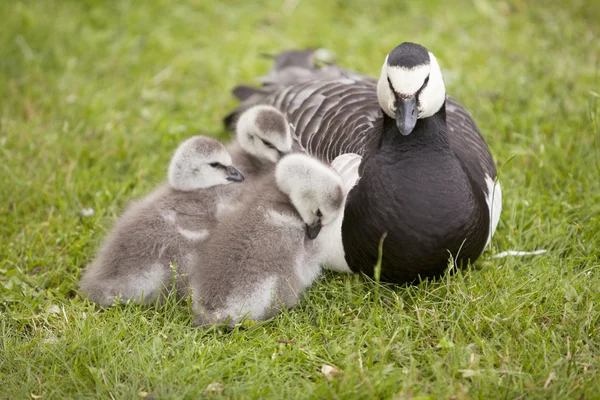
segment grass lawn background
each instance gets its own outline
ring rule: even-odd
[[[600,398],[600,38],[600,2],[590,1],[463,1],[447,2],[380,0],[236,2],[43,0],[45,1],[0,1],[0,398],[199,398],[212,381],[224,384],[223,397],[322,398]],[[504,201],[502,219],[491,247],[472,268],[450,277],[408,288],[380,286],[362,277],[325,273],[297,308],[248,329],[199,331],[191,327],[190,305],[174,302],[152,307],[120,306],[101,311],[77,292],[77,281],[102,238],[129,200],[144,195],[165,177],[169,158],[179,142],[197,132],[227,139],[220,119],[236,105],[229,89],[266,72],[271,63],[258,53],[310,46],[334,49],[340,65],[376,76],[387,52],[404,40],[419,42],[436,54],[445,75],[448,92],[470,109],[499,163]],[[495,259],[490,256],[506,249],[549,251],[542,256]],[[320,371],[325,363],[343,371],[330,382]],[[96,212],[86,218],[80,211],[90,208]]]

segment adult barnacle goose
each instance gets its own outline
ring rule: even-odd
[[[275,57],[276,65],[263,79],[263,87],[239,86],[233,92],[243,103],[224,120],[231,127],[241,111],[255,104],[271,104],[286,114],[302,144],[310,154],[329,162],[343,153],[356,153],[363,157],[359,170],[360,178],[348,195],[342,226],[342,240],[346,260],[351,270],[373,275],[383,234],[381,279],[390,282],[403,283],[444,273],[451,255],[459,264],[466,260],[476,261],[490,240],[498,224],[501,207],[500,185],[496,183],[496,168],[488,147],[471,116],[456,100],[446,96],[443,77],[435,56],[422,46],[412,43],[403,43],[391,51],[386,58],[378,80],[347,71],[335,65],[316,67],[312,59],[315,53],[310,51],[287,51]]]

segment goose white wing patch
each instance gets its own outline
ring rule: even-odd
[[[500,183],[498,181],[494,181],[487,173],[485,179],[488,193],[486,197],[486,202],[488,206],[490,222],[489,231],[489,235],[484,248],[487,248],[495,232],[500,219],[500,216],[502,208],[502,196]]]
[[[333,222],[323,228],[317,239],[321,243],[325,256],[325,263],[328,268],[339,272],[352,273],[345,259],[345,254],[342,239],[342,225],[344,213],[344,207]],[[360,155],[352,153],[346,153],[337,157],[332,161],[331,165],[338,173],[342,180],[342,185],[345,196],[355,186],[359,179],[358,169],[362,160]]]
[[[330,165],[337,171],[341,178],[345,194],[347,195],[352,188],[359,181],[359,175],[358,171],[362,158],[360,155],[353,153],[348,153],[337,156]]]

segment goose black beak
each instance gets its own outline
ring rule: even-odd
[[[321,222],[322,221],[318,221],[318,222],[311,226],[307,224],[306,225],[306,231],[308,238],[312,240],[316,238],[318,235],[322,227]]]
[[[410,134],[413,130],[415,126],[417,121],[418,113],[416,101],[416,96],[413,96],[409,98],[396,97],[396,124],[398,129],[401,134],[405,136]]]
[[[239,170],[238,170],[232,166],[228,166],[227,169],[228,174],[226,179],[229,181],[237,182],[241,182],[245,179],[243,175],[241,174]]]

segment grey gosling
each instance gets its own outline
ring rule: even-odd
[[[244,194],[244,207],[224,217],[209,238],[203,245],[203,258],[190,272],[196,325],[205,327],[223,323],[233,326],[246,317],[252,320],[267,320],[283,308],[294,306],[305,289],[311,285],[321,271],[320,265],[324,260],[323,245],[317,237],[321,231],[325,232],[337,217],[343,206],[345,198],[340,177],[334,170],[308,155],[292,154],[283,157],[276,167],[274,174],[269,174]]]
[[[168,169],[168,181],[141,200],[134,203],[126,209],[102,245],[96,257],[82,277],[80,287],[90,300],[103,306],[109,306],[118,298],[124,303],[128,301],[145,304],[155,301],[163,290],[168,288],[172,280],[171,262],[175,262],[180,270],[185,270],[193,261],[193,250],[197,244],[207,238],[210,228],[215,224],[219,198],[227,184],[244,181],[244,177],[232,164],[231,158],[225,147],[214,139],[202,136],[195,136],[183,142],[174,153]]]
[[[235,164],[248,180],[270,173],[281,157],[293,151],[303,151],[299,141],[294,141],[291,127],[283,113],[271,106],[259,105],[246,110],[241,114],[236,126],[236,139],[227,146]]]

